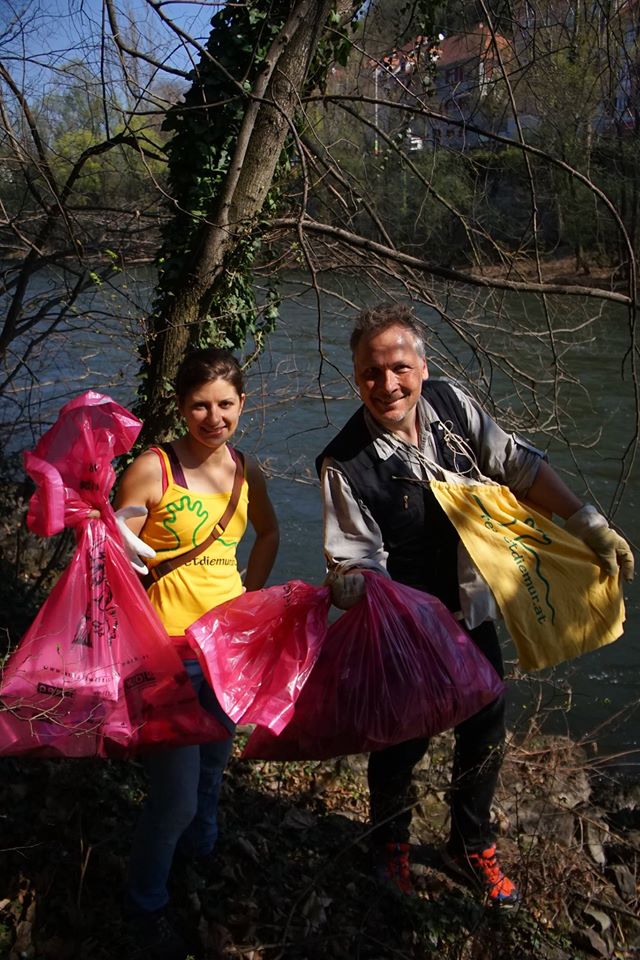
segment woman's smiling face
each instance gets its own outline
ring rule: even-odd
[[[228,441],[235,433],[245,400],[245,394],[239,394],[233,384],[221,377],[203,384],[188,393],[178,407],[185,421],[188,431],[192,438],[208,447],[218,447]]]

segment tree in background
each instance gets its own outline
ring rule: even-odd
[[[208,43],[191,76],[192,84],[183,101],[169,112],[163,128],[174,133],[168,145],[169,190],[175,213],[167,224],[159,260],[159,287],[150,327],[150,349],[146,361],[141,410],[145,416],[145,437],[168,436],[174,428],[175,406],[167,389],[187,348],[208,341],[241,348],[251,334],[259,342],[274,313],[269,306],[264,310],[265,323],[256,320],[252,270],[261,229],[258,219],[266,202],[268,212],[275,208],[273,180],[286,142],[292,143],[302,89],[322,81],[329,61],[321,62],[332,45],[332,36],[322,40],[324,32],[348,22],[355,9],[351,0],[318,3],[263,0],[246,6],[227,5],[213,18]],[[317,61],[314,56],[321,41],[324,46]]]
[[[64,338],[90,332],[91,314],[86,307],[96,292],[102,296],[118,281],[125,263],[148,260],[157,249],[160,206],[165,176],[158,101],[164,114],[168,102],[156,98],[151,84],[144,106],[155,103],[154,111],[143,110],[120,75],[114,78],[115,63],[95,62],[88,47],[81,59],[76,48],[65,57],[25,59],[23,43],[36,42],[39,22],[35,4],[13,22],[6,22],[0,38],[0,212],[0,301],[4,310],[0,333],[0,394],[5,402],[1,423],[5,450],[17,422],[32,421],[36,436],[40,431],[38,408],[41,396],[33,397],[33,385],[40,377],[31,366],[44,351],[51,363],[64,365]],[[78,379],[85,371],[77,368],[73,372]]]

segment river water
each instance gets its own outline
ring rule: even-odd
[[[477,304],[463,339],[432,313],[422,311],[430,331],[431,374],[471,378],[480,394],[500,400],[505,409],[520,415],[531,400],[527,382],[544,383],[559,352],[564,366],[561,400],[570,438],[583,444],[571,452],[560,441],[529,429],[529,438],[549,449],[552,461],[579,495],[586,495],[583,474],[591,485],[587,496],[608,509],[617,489],[621,457],[636,429],[631,383],[623,363],[629,335],[626,314],[618,307],[608,307],[580,330],[559,338],[567,342],[550,351],[542,337],[519,338],[514,335],[523,323],[528,331],[545,328],[546,318],[532,301],[501,302],[501,317],[518,318],[510,323]],[[285,300],[277,328],[264,352],[248,372],[248,398],[237,444],[260,459],[269,478],[270,492],[281,523],[282,545],[271,583],[297,578],[318,584],[323,576],[320,500],[313,459],[359,404],[352,388],[348,341],[352,311],[331,297],[323,298],[321,323],[315,296]],[[31,446],[66,399],[89,388],[104,392],[128,406],[135,396],[137,364],[135,346],[139,340],[148,280],[123,289],[98,291],[68,328],[50,339],[29,358],[40,387],[34,394],[19,377],[0,409],[0,427],[5,445],[13,450]],[[510,676],[510,725],[519,732],[543,715],[548,728],[593,740],[601,754],[621,753],[623,761],[640,769],[640,667],[640,590],[636,584],[625,588],[627,615],[625,636],[617,642],[551,672],[524,677],[518,670],[510,641],[504,637]],[[633,544],[640,544],[637,482],[631,475],[615,520]],[[490,347],[523,372],[517,390],[497,365],[481,370],[474,342]],[[574,300],[554,323],[558,329],[576,323],[580,307]],[[293,283],[284,292],[301,292]],[[352,302],[358,291],[348,290]],[[477,378],[484,371],[485,385]]]

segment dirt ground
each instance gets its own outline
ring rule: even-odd
[[[449,960],[576,960],[592,956],[640,958],[639,890],[640,862],[640,788],[600,776],[595,783],[585,757],[569,741],[548,739],[510,749],[497,799],[496,812],[502,858],[523,892],[523,906],[507,913],[486,908],[470,890],[454,881],[440,863],[438,851],[447,833],[446,789],[451,738],[438,737],[418,775],[412,851],[415,898],[394,896],[372,878],[367,850],[367,799],[364,757],[352,757],[330,762],[272,763],[238,759],[244,737],[240,734],[227,774],[221,804],[221,838],[217,853],[207,864],[176,863],[171,879],[175,921],[201,960],[391,960],[435,956]],[[134,956],[122,918],[122,887],[132,829],[144,792],[144,778],[138,762],[4,759],[0,763],[0,956],[12,960],[124,960]]]

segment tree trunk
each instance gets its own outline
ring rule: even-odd
[[[246,108],[228,172],[199,230],[188,265],[176,283],[164,309],[154,317],[147,365],[152,375],[148,377],[146,395],[140,408],[145,424],[141,438],[144,443],[169,438],[174,431],[175,415],[171,385],[180,361],[197,336],[199,329],[206,318],[210,303],[229,256],[252,231],[272,183],[277,163],[298,104],[298,97],[329,13],[334,7],[332,0],[303,0],[295,4],[289,17],[266,56]],[[344,9],[350,8],[350,0],[340,0]]]

